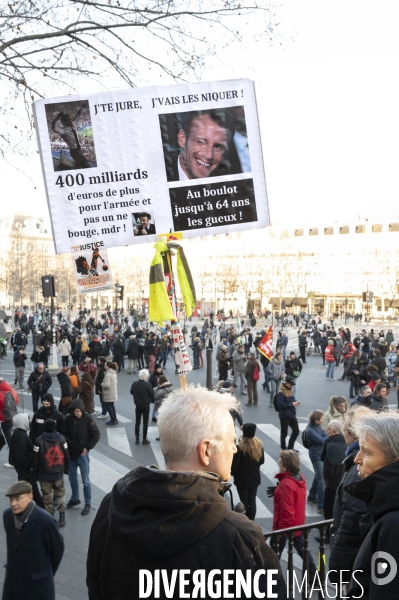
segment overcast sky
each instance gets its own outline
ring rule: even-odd
[[[398,219],[399,213],[398,202],[398,116],[399,96],[398,73],[399,47],[399,2],[384,0],[291,0],[275,6],[279,34],[271,46],[265,41],[233,46],[205,68],[203,80],[249,77],[255,81],[257,94],[271,221],[299,224],[319,217],[323,220],[340,221],[359,217]],[[7,209],[20,212],[32,209],[33,200],[38,214],[44,214],[47,209],[39,162],[37,154],[21,167],[33,176],[34,183],[2,162],[0,167],[3,197],[12,199]],[[144,84],[159,84],[161,80],[148,78]]]

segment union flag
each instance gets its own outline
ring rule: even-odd
[[[271,325],[267,330],[264,336],[261,341],[258,345],[257,348],[260,353],[264,355],[267,359],[271,360],[273,356],[273,351],[272,347],[273,341],[273,329]]]

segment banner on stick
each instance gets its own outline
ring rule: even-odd
[[[174,322],[171,324],[171,328],[173,343],[174,358],[176,367],[176,373],[180,375],[185,375],[192,370],[192,368],[187,350],[184,339],[184,336],[181,330],[180,323],[178,322]]]
[[[258,345],[257,350],[263,354],[267,359],[271,360],[273,356],[273,351],[272,347],[273,343],[273,330],[271,325],[267,330],[264,336]]]
[[[80,252],[93,241],[108,248],[156,240],[156,233],[169,232],[182,233],[184,238],[259,228],[270,224],[254,85],[249,79],[232,80],[123,90],[39,100],[33,104],[33,108],[55,244],[57,253]]]

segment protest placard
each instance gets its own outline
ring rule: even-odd
[[[266,227],[269,223],[268,206],[254,85],[249,79],[143,88],[61,97],[36,101],[33,106],[56,252],[81,252],[94,241],[108,248],[156,240],[156,234],[164,232],[182,232],[184,238]]]

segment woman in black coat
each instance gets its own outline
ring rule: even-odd
[[[257,425],[250,423],[243,424],[243,434],[237,446],[237,453],[234,455],[231,470],[240,500],[245,506],[247,517],[251,520],[255,520],[256,510],[256,496],[258,487],[261,482],[260,471],[260,467],[264,462],[264,449],[261,441],[255,435]]]
[[[58,407],[58,411],[62,413],[65,417],[68,413],[69,407],[73,399],[73,391],[70,379],[70,368],[64,367],[61,372],[57,374],[57,378],[60,385],[61,393],[61,399]],[[71,399],[68,402],[67,399]]]
[[[106,403],[103,402],[102,397],[102,384],[105,374],[105,369],[106,359],[103,355],[98,358],[98,369],[94,383],[95,387],[95,392],[99,397],[102,409],[102,411],[97,418],[102,420],[108,416]]]
[[[14,466],[18,476],[18,481],[27,481],[32,485],[34,498],[37,505],[44,509],[44,503],[38,488],[36,480],[32,476],[33,450],[33,444],[29,436],[29,431],[30,427],[28,414],[24,413],[19,413],[12,418],[13,426],[15,429],[11,437],[9,448],[9,463]]]

